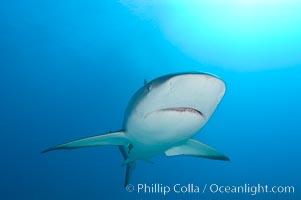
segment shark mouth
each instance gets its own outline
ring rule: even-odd
[[[146,115],[145,115],[144,119],[145,119],[150,115],[155,112],[164,112],[168,111],[181,113],[189,113],[197,115],[205,119],[205,118],[204,114],[200,111],[196,109],[187,107],[172,107],[170,108],[165,108],[161,109],[151,112]]]
[[[203,113],[200,111],[196,109],[187,107],[175,107],[171,108],[166,108],[158,110],[159,111],[168,111],[181,112],[186,113],[186,112],[199,115],[203,117],[204,118],[205,118]]]

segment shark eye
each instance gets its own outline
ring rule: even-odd
[[[147,90],[148,92],[151,91],[152,87],[152,84],[148,84],[147,86]]]

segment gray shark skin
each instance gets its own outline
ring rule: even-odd
[[[215,76],[204,73],[181,73],[162,76],[153,80],[149,83],[145,82],[144,86],[135,93],[129,103],[125,113],[123,127],[120,131],[103,134],[72,141],[49,148],[43,151],[43,153],[55,150],[68,149],[72,149],[95,146],[112,145],[118,146],[124,158],[124,163],[127,167],[126,171],[125,186],[128,185],[132,171],[135,165],[135,160],[142,160],[147,161],[151,158],[159,154],[163,153],[167,156],[187,155],[211,159],[229,161],[228,157],[211,147],[192,138],[208,121],[222,99],[226,89],[224,82]]]

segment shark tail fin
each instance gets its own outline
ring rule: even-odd
[[[124,186],[125,187],[130,183],[130,179],[132,175],[133,169],[135,168],[136,162],[135,161],[128,163],[126,166],[126,173],[125,177]]]
[[[72,149],[88,147],[96,146],[111,145],[125,145],[129,143],[129,139],[125,136],[124,131],[117,131],[119,132],[115,132],[104,134],[94,136],[80,139],[65,143],[51,147],[43,151],[42,153],[45,153],[50,151],[57,150],[66,149],[64,150]]]
[[[136,164],[136,162],[134,161],[127,162],[129,157],[129,152],[131,148],[131,144],[126,145],[128,146],[124,145],[121,145],[120,144],[119,149],[125,161],[124,163],[126,166],[126,172],[125,176],[124,187],[126,187],[130,182],[131,176]]]
[[[211,159],[229,161],[230,159],[226,156],[213,148],[205,144],[193,139],[189,139],[188,141],[184,143],[177,146],[175,146],[169,149],[165,152],[166,156],[171,156],[184,155],[193,156]]]

